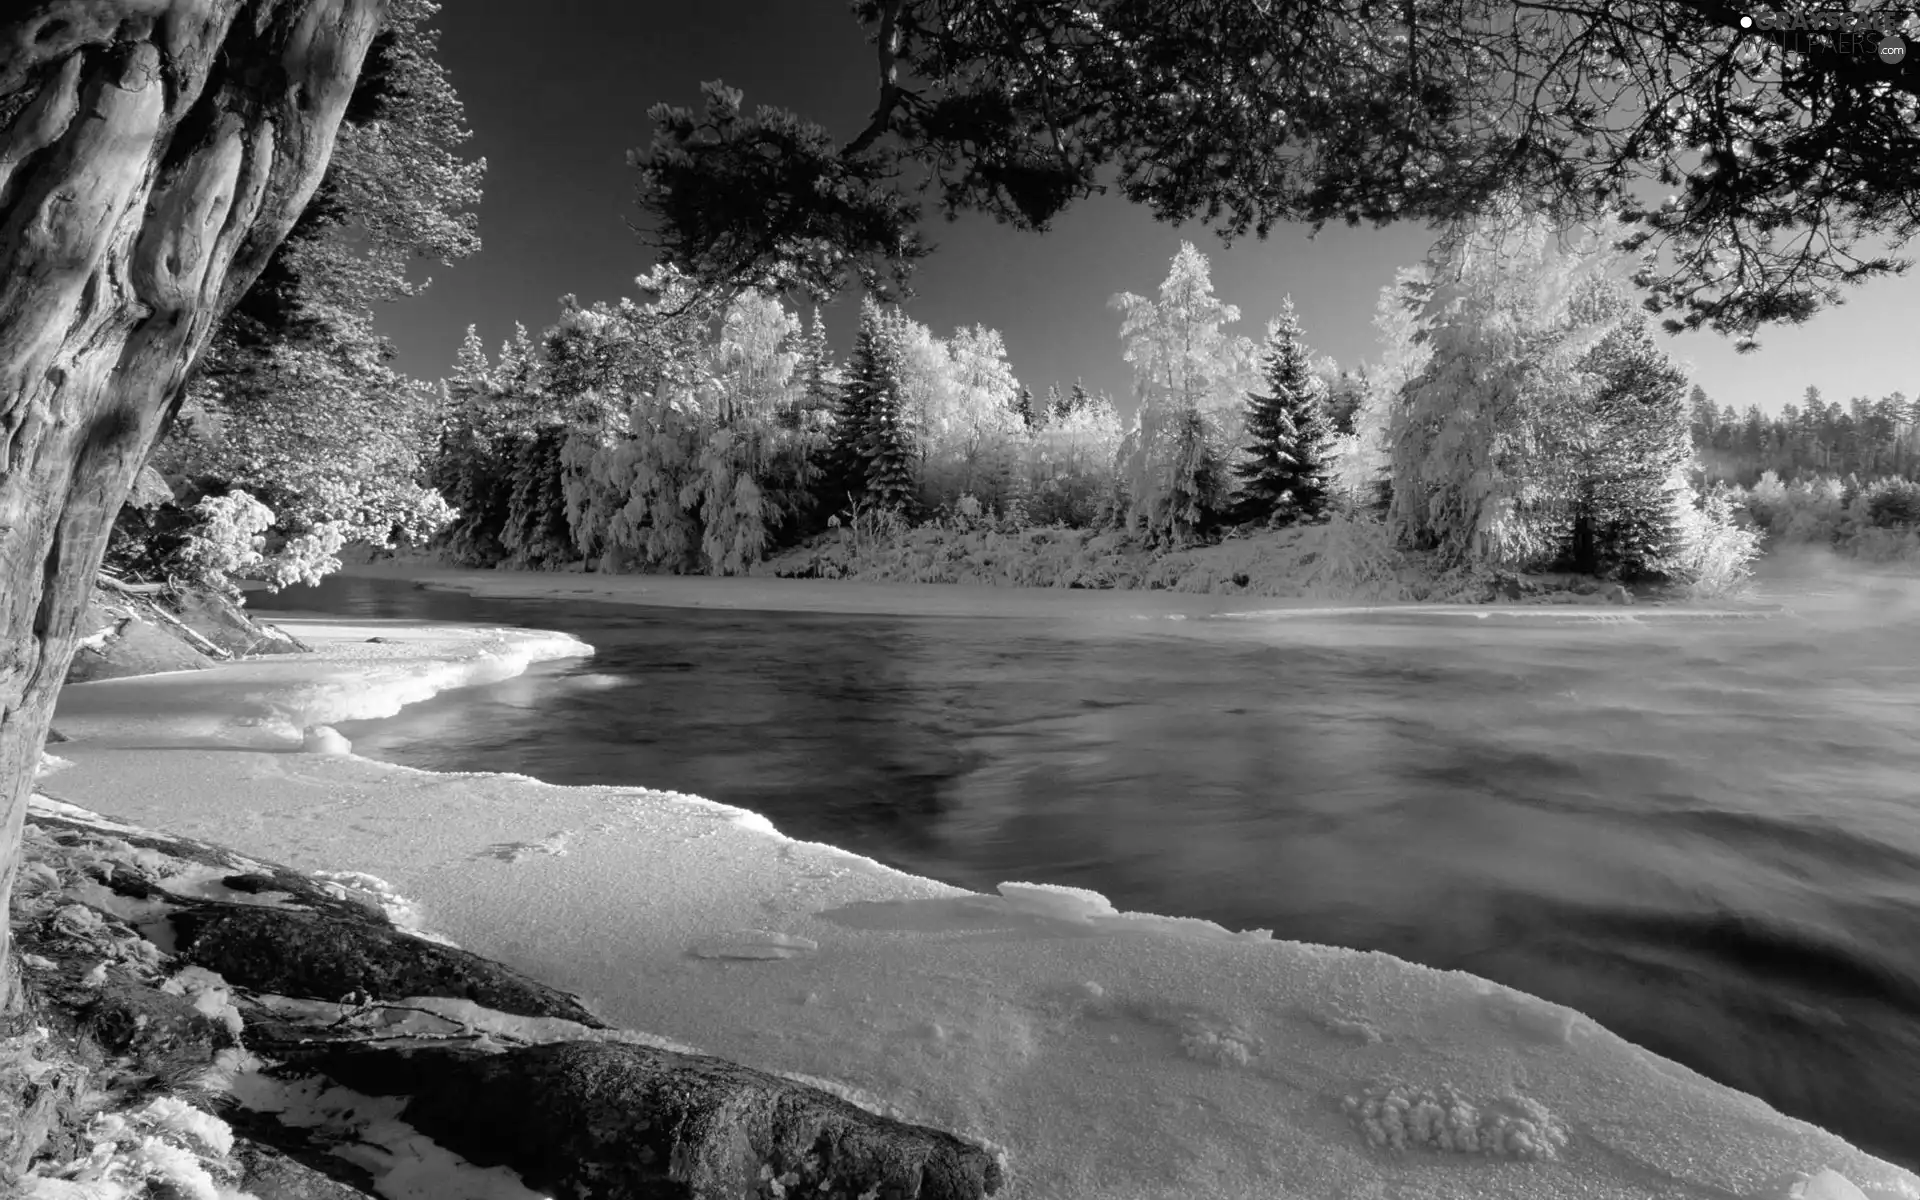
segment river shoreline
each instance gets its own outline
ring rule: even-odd
[[[1755,600],[1643,604],[1626,607],[1604,604],[1494,604],[1406,602],[1329,603],[1326,599],[1182,593],[1152,590],[1094,590],[935,583],[880,583],[759,577],[727,577],[551,572],[507,569],[465,570],[429,562],[385,559],[342,567],[341,575],[408,581],[422,587],[490,598],[576,600],[643,606],[854,615],[1067,618],[1122,621],[1163,620],[1275,620],[1329,617],[1391,617],[1397,619],[1599,622],[1627,620],[1756,619],[1788,612],[1783,604]]]

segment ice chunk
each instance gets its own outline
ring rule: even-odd
[[[1066,921],[1085,922],[1097,917],[1112,917],[1118,915],[1110,901],[1101,894],[1088,890],[1061,885],[1009,882],[997,884],[997,890],[1006,902],[1019,911]]]
[[[306,728],[303,732],[301,748],[303,752],[331,756],[345,756],[351,754],[351,742],[328,725],[318,725]]]

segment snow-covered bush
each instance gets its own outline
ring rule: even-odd
[[[167,566],[170,572],[196,584],[231,591],[234,578],[265,581],[274,590],[295,584],[315,584],[342,565],[337,555],[357,527],[344,520],[320,523],[292,536],[270,537],[277,519],[275,511],[244,490],[235,490],[219,496],[203,497],[191,510],[192,519],[179,548]]]
[[[1742,526],[1736,519],[1734,497],[1727,491],[1714,491],[1696,505],[1683,501],[1675,506],[1680,545],[1670,564],[1670,574],[1685,583],[1691,595],[1702,599],[1723,596],[1739,590],[1751,574],[1751,565],[1761,552],[1761,535],[1757,530]]]
[[[246,491],[236,490],[221,496],[204,497],[192,509],[196,520],[176,558],[184,574],[196,582],[226,588],[230,576],[245,576],[264,566],[265,532],[276,520],[273,511]]]

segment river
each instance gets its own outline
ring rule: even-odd
[[[1095,622],[1062,617],[884,617],[652,608],[565,600],[489,600],[382,579],[341,577],[250,601],[255,608],[562,629],[595,645],[593,658],[546,664],[506,683],[446,693],[388,720],[341,726],[359,753],[427,769],[513,771],[554,783],[640,785],[687,792],[762,812],[788,835],[837,844],[901,869],[982,891],[1005,879],[1070,884],[1105,893],[1122,909],[1192,916],[1471,972],[1574,1007],[1634,1041],[1913,1169],[1920,1169],[1920,683],[1920,610],[1904,590],[1811,599],[1800,615],[1761,621],[1520,625],[1339,620]]]

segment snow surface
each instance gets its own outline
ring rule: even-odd
[[[1920,1178],[1618,1038],[1577,1013],[1464,974],[1436,972],[1383,955],[1283,942],[1197,920],[1118,912],[1099,894],[1025,882],[985,896],[894,871],[839,849],[784,838],[761,816],[693,797],[639,788],[558,788],[515,775],[429,773],[352,756],[302,753],[302,732],[586,648],[557,635],[433,626],[283,621],[319,653],[155,679],[102,682],[66,689],[58,716],[71,766],[47,784],[73,804],[310,869],[341,870],[460,944],[569,990],[615,1024],[828,1087],[875,1110],[953,1130],[1006,1153],[1010,1196],[1173,1200],[1531,1200],[1675,1197],[1732,1200],[1920,1200]],[[387,1195],[420,1196],[444,1164],[411,1140],[386,1151]],[[303,1114],[329,1106],[375,1122],[379,1101],[318,1095],[280,1099]],[[413,1019],[479,1020],[445,1001],[426,1001]],[[576,1036],[518,1025],[516,1036]]]

